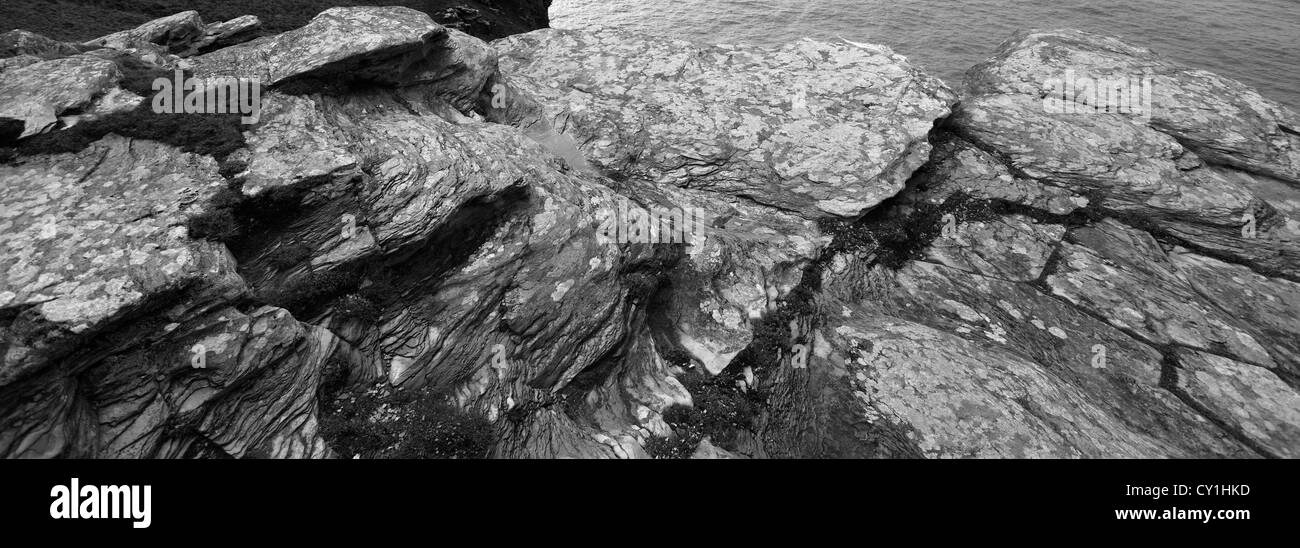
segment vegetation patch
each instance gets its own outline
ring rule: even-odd
[[[652,437],[647,440],[643,447],[647,454],[654,459],[689,459],[694,452],[700,440],[686,437],[680,434],[670,438],[660,437]]]
[[[673,430],[673,436],[666,438],[653,436],[643,447],[652,458],[663,459],[688,458],[703,439],[707,438],[716,445],[724,447],[733,446],[740,430],[752,430],[762,404],[759,393],[755,391],[744,392],[738,387],[731,376],[725,373],[712,377],[701,371],[690,371],[678,378],[692,395],[693,406],[673,405],[664,410],[663,419]]]
[[[304,263],[312,257],[312,248],[306,245],[297,243],[292,243],[278,247],[267,254],[266,259],[268,263],[274,268],[278,270],[285,270],[299,265]]]
[[[628,290],[628,300],[644,302],[654,296],[665,282],[668,272],[674,269],[686,251],[683,243],[672,245],[654,245],[654,256],[647,260],[625,264],[620,271],[621,278]]]
[[[334,309],[342,318],[355,319],[370,323],[378,322],[382,315],[383,309],[370,300],[360,295],[354,293],[344,295],[336,300],[333,305]]]
[[[374,386],[343,391],[324,404],[321,420],[322,434],[330,446],[343,457],[418,459],[476,459],[487,458],[495,437],[493,424],[480,414],[462,410],[452,405],[448,395],[428,389],[413,391],[392,391],[385,383]]]
[[[209,199],[204,212],[190,217],[187,221],[188,234],[191,238],[218,241],[237,247],[238,240],[279,227],[296,218],[301,211],[304,192],[296,187],[277,187],[271,188],[254,197],[245,196],[241,189],[242,183],[236,179]],[[293,258],[293,254],[301,254],[301,250],[288,249],[278,258],[282,261]]]
[[[176,73],[146,62],[134,55],[121,53],[111,60],[117,67],[122,76],[117,85],[123,89],[145,98],[147,104],[156,92],[153,87],[154,82],[160,78],[171,80]]]
[[[260,292],[258,298],[267,304],[286,309],[296,317],[307,318],[314,316],[338,298],[354,292],[361,282],[361,278],[358,274],[348,271],[322,271],[310,273],[292,280],[278,287]],[[363,313],[359,306],[354,312],[359,314]]]
[[[240,114],[188,114],[182,115],[153,112],[151,101],[146,100],[132,110],[112,113],[98,118],[81,122],[69,128],[33,136],[20,141],[15,145],[0,150],[0,163],[11,163],[23,157],[46,154],[59,154],[80,152],[110,133],[130,138],[156,141],[178,147],[181,151],[212,156],[220,161],[245,145]]]

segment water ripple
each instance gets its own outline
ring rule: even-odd
[[[1116,36],[1135,45],[1147,47],[1179,62],[1241,80],[1276,100],[1300,109],[1300,4],[1295,0],[1094,0],[1085,1],[1038,0],[914,0],[906,2],[878,0],[555,0],[551,10],[552,26],[567,28],[602,26],[630,27],[651,34],[717,43],[773,45],[808,37],[830,39],[840,36],[848,40],[886,44],[955,86],[966,69],[988,57],[1003,40],[1021,28],[1075,28]]]

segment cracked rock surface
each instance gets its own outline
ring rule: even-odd
[[[25,32],[0,37],[0,352],[0,455],[7,457],[198,458],[335,458],[450,455],[507,458],[1247,458],[1300,456],[1300,195],[1294,113],[1225,78],[1170,63],[1145,50],[1074,30],[1017,35],[970,74],[962,97],[883,46],[803,41],[778,48],[710,47],[614,31],[539,30],[487,43],[407,8],[331,8],[298,30],[252,40],[256,17],[207,25],[189,11],[75,47]],[[86,132],[101,120],[161,123],[119,106],[130,97],[123,68],[258,79],[263,83],[260,118],[226,132],[227,147],[194,146],[157,131]],[[1057,114],[1044,109],[1041,83],[1065,71],[1151,75],[1154,114]]]

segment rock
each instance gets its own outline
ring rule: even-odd
[[[1131,332],[1154,345],[1178,344],[1192,348],[1224,352],[1241,360],[1268,367],[1276,366],[1268,353],[1235,318],[1226,316],[1215,307],[1200,300],[1193,289],[1182,280],[1155,240],[1150,235],[1128,229],[1110,220],[1095,226],[1076,230],[1073,236],[1085,246],[1063,243],[1061,265],[1045,280],[1053,293],[1095,313],[1117,328]]]
[[[33,55],[24,55],[26,54],[0,59],[0,74],[10,70],[21,68],[27,66],[41,62],[42,59]]]
[[[752,340],[752,323],[775,310],[779,299],[785,297],[801,282],[805,268],[830,244],[831,237],[822,233],[815,223],[783,211],[737,200],[729,200],[712,193],[691,190],[655,189],[650,183],[630,182],[622,188],[632,197],[666,210],[685,208],[708,218],[697,239],[670,275],[667,288],[660,292],[663,311],[671,321],[673,339],[713,374],[720,373]]]
[[[1103,39],[1063,30],[1011,41],[996,58],[971,71],[967,97],[937,136],[931,159],[901,194],[847,230],[820,265],[820,293],[806,337],[793,324],[777,368],[759,372],[759,385],[769,396],[769,413],[758,427],[763,453],[779,457],[1054,456],[1217,457],[1283,456],[1289,454],[1294,372],[1292,280],[1299,261],[1294,251],[1297,192],[1284,181],[1288,144],[1267,121],[1239,120],[1230,139],[1249,154],[1225,160],[1225,147],[1209,138],[1227,120],[1184,113],[1151,122],[1117,113],[1056,114],[1043,105],[1042,84],[1056,72],[1092,55],[1145,56],[1149,54]],[[1198,86],[1217,77],[1188,71],[1172,74],[1192,81],[1165,81],[1166,89],[1204,90]],[[1134,67],[1143,61],[1110,59],[1105,66]]]
[[[1029,35],[1022,40],[1011,40],[993,60],[971,70],[967,84],[974,96],[964,101],[952,120],[953,131],[979,148],[1005,155],[1010,169],[1044,185],[1065,189],[1087,197],[1093,209],[1154,231],[1204,253],[1247,264],[1268,274],[1299,280],[1300,248],[1293,230],[1296,221],[1263,197],[1271,186],[1228,166],[1296,183],[1294,163],[1300,142],[1286,130],[1294,114],[1249,92],[1233,93],[1241,84],[1155,61],[1147,51],[1119,45],[1112,40],[1070,31]],[[1155,115],[1148,124],[1141,116],[1110,112],[1058,113],[1044,103],[1042,84],[1072,69],[1106,78],[1143,73],[1155,74]]]
[[[927,250],[926,259],[931,261],[974,273],[1014,281],[1034,281],[1042,274],[1056,245],[1065,234],[1065,228],[1058,225],[1037,225],[1033,219],[1018,214],[986,222],[982,221],[957,222],[955,217],[949,219],[953,227],[951,236],[940,236]]]
[[[188,239],[182,222],[201,202],[224,185],[213,159],[180,152],[169,146],[110,136],[79,153],[37,157],[20,164],[0,166],[0,177],[7,189],[1,221],[0,245],[7,251],[0,259],[0,268],[5,274],[0,306],[15,313],[5,331],[11,342],[0,371],[0,386],[67,357],[103,330],[170,302],[178,291],[198,297],[209,293],[238,295],[243,289],[232,258],[222,245]]]
[[[262,25],[261,19],[253,15],[247,15],[222,22],[205,25],[203,37],[190,46],[186,53],[193,54],[224,48],[252,40]]]
[[[71,56],[83,52],[74,45],[54,40],[38,34],[20,29],[16,29],[0,34],[0,59],[6,59],[21,56],[32,56],[45,60]]]
[[[1300,396],[1292,387],[1267,370],[1220,356],[1188,350],[1179,352],[1178,389],[1186,394],[1189,399],[1204,407],[1210,415],[1258,447],[1261,453],[1280,458],[1295,458],[1300,452]]]
[[[1111,40],[1070,32],[1026,34],[974,72],[964,101],[884,47],[804,41],[781,48],[708,47],[617,32],[538,31],[488,44],[407,8],[354,7],[329,9],[298,30],[248,41],[254,17],[210,26],[183,14],[102,39],[104,47],[82,55],[23,35],[0,73],[5,142],[132,108],[143,100],[118,72],[188,68],[197,76],[257,77],[266,87],[259,122],[238,127],[236,147],[211,157],[144,139],[69,133],[60,153],[20,144],[0,160],[0,277],[0,454],[7,457],[310,458],[386,455],[387,447],[335,449],[345,418],[388,428],[399,440],[463,434],[408,420],[412,405],[449,405],[491,443],[476,453],[501,458],[645,458],[651,438],[682,436],[683,405],[710,419],[695,458],[1077,458],[1295,457],[1300,290],[1300,196],[1290,175],[1287,113],[1247,95],[1210,97],[1236,84],[1171,65]],[[1182,109],[1145,119],[1121,113],[1058,114],[1046,111],[1035,81],[1069,60],[1150,70],[1194,104],[1238,108],[1241,120]],[[375,411],[347,418],[359,394],[375,400]],[[461,24],[497,23],[494,14],[457,13]],[[217,218],[228,220],[227,232],[201,230]]]
[[[275,86],[294,80],[327,81],[335,85],[351,81],[370,81],[393,85],[408,83],[408,71],[429,55],[437,42],[446,39],[447,30],[421,12],[403,7],[353,7],[327,9],[303,27],[283,34],[220,50],[194,58],[194,72],[208,76],[230,76],[260,79],[264,85]]]
[[[942,84],[922,75],[886,48],[804,42],[774,51],[757,48],[711,48],[616,33],[543,30],[498,41],[504,80],[491,85],[494,102],[486,115],[528,128],[556,129],[571,139],[595,171],[621,180],[620,188],[645,207],[699,210],[707,217],[704,242],[690,250],[687,264],[674,272],[665,310],[673,323],[673,339],[715,374],[752,342],[751,322],[767,313],[799,283],[804,269],[830,241],[814,223],[820,218],[857,215],[897,191],[929,150],[924,135],[956,99]],[[897,103],[903,106],[887,111],[850,105]]]
[[[454,29],[449,29],[445,38],[428,57],[413,68],[410,76],[404,79],[403,85],[438,84],[438,95],[462,113],[468,113],[479,110],[482,95],[488,92],[488,82],[499,71],[496,51],[480,40]]]
[[[24,126],[19,138],[25,138],[48,130],[57,124],[59,115],[69,111],[87,107],[98,97],[114,87],[122,75],[115,64],[89,55],[76,55],[32,64],[0,73],[0,117],[23,121]]]
[[[233,258],[223,245],[187,238],[183,220],[225,183],[212,159],[180,152],[166,145],[109,136],[78,153],[28,158],[22,164],[0,167],[0,177],[10,190],[3,209],[1,245],[10,250],[0,262],[6,277],[0,297],[0,321],[6,350],[0,376],[0,420],[15,427],[0,434],[0,451],[7,456],[122,457],[154,458],[206,454],[276,457],[319,457],[328,455],[315,424],[317,370],[333,350],[334,336],[322,328],[300,324],[285,311],[268,307],[245,313],[228,305],[248,295]],[[256,418],[245,416],[252,401],[259,407]],[[32,394],[31,399],[14,399],[13,394]]]
[[[907,321],[964,339],[991,352],[1013,352],[1038,373],[1087,400],[1089,408],[1102,412],[1113,427],[1159,445],[1147,456],[1208,455],[1245,457],[1253,454],[1221,432],[1216,434],[1205,419],[1162,387],[1163,359],[1162,353],[1061,300],[1050,297],[1030,283],[973,275],[962,270],[916,261],[894,273],[879,266],[866,272],[852,268],[825,274],[824,286],[827,296],[837,299],[822,307],[828,313],[825,321],[833,325],[862,318]],[[907,456],[911,452],[885,443],[909,428],[909,420],[893,423],[876,423],[876,432],[871,445],[849,446],[841,440],[837,454],[866,456]],[[816,396],[813,401],[837,401],[848,397],[840,384],[829,381],[815,382],[831,395]],[[810,364],[806,373],[813,382],[826,376]],[[820,338],[808,350],[814,354],[825,351]],[[823,407],[810,415],[843,413]],[[959,374],[983,375],[981,366]],[[784,421],[799,423],[802,412]],[[777,445],[788,443],[783,436],[776,436]],[[844,423],[853,425],[854,417],[844,417]],[[1071,417],[1068,422],[1093,420]],[[997,358],[989,358],[984,364],[996,363]],[[849,306],[845,301],[862,303]]]
[[[845,231],[820,266],[819,299],[803,321],[814,326],[806,337],[793,324],[777,368],[759,372],[759,385],[770,397],[769,413],[757,427],[763,451],[770,456],[934,457],[1019,455],[1169,457],[1276,457],[1290,454],[1294,403],[1294,292],[1297,191],[1287,183],[1287,131],[1248,117],[1235,123],[1231,146],[1213,142],[1226,119],[1183,112],[1152,120],[1113,112],[1060,114],[1044,107],[1041,85],[1059,71],[1086,66],[1142,67],[1148,53],[1101,38],[1061,30],[1018,38],[967,78],[970,94],[936,136],[931,160],[899,195]],[[1201,73],[1165,71],[1165,88],[1204,91],[1202,84],[1218,78]],[[1284,118],[1287,114],[1265,104],[1259,112]],[[1123,57],[1089,65],[1092,54]],[[1234,146],[1250,152],[1228,160]]]
[[[1145,48],[1133,47],[1116,39],[1073,30],[1023,32],[1006,41],[992,59],[971,69],[966,78],[967,92],[974,96],[1016,94],[1035,98],[1042,106],[1045,84],[1053,79],[1065,79],[1069,70],[1079,78],[1108,79],[1149,79],[1138,91],[1150,95],[1140,100],[1151,107],[1147,116],[1127,117],[1132,121],[1170,135],[1199,156],[1210,161],[1300,184],[1300,114],[1265,98],[1245,84],[1201,70],[1190,69],[1164,59]],[[1114,118],[1105,114],[1097,118]]]
[[[351,171],[358,165],[360,158],[348,149],[343,142],[345,136],[328,123],[326,115],[312,99],[269,92],[264,95],[266,103],[258,125],[245,134],[248,149],[236,153],[236,158],[247,166],[243,176],[245,183],[242,189],[246,194],[255,195],[270,187],[290,186],[305,180],[330,176]]]
[[[237,458],[321,458],[331,455],[316,429],[317,385],[320,367],[333,350],[335,339],[326,329],[300,324],[282,309],[263,307],[246,314],[232,308],[221,309],[178,328],[161,348],[143,349],[110,359],[87,375],[101,404],[99,424],[104,441],[96,449],[99,454],[119,457],[160,458],[195,456],[204,450]],[[161,373],[169,380],[163,384],[152,382]],[[258,409],[249,417],[250,405]]]
[[[920,325],[866,316],[831,322],[818,332],[818,339],[809,358],[809,369],[830,369],[833,380],[853,396],[847,403],[856,416],[852,431],[834,433],[866,443],[908,445],[930,458],[1151,457],[1170,454],[1163,443],[1123,427],[1093,404],[1087,394],[1013,354],[977,345]]]
[[[502,71],[521,89],[543,103],[545,120],[577,140],[583,153],[601,172],[682,188],[701,189],[761,205],[782,207],[811,219],[834,216],[854,218],[899,191],[909,175],[924,162],[930,148],[925,138],[936,120],[946,115],[956,98],[939,82],[922,74],[887,48],[803,41],[778,49],[710,47],[612,32],[543,30],[504,39],[493,44],[502,55]]]
[[[960,271],[917,261],[894,274],[876,268],[870,275],[872,291],[856,295],[867,311],[921,324],[958,336],[971,342],[1009,350],[1032,361],[1039,370],[1075,387],[1124,428],[1162,441],[1170,455],[1244,456],[1250,453],[1223,435],[1207,429],[1210,423],[1167,391],[1164,385],[1165,357],[1156,348],[1098,320],[1094,315],[1046,294],[1034,284],[967,275]],[[838,296],[854,278],[833,278],[828,291]]]
[[[940,134],[926,169],[917,173],[916,199],[938,205],[955,195],[962,195],[977,199],[1019,204],[1055,215],[1067,215],[1090,205],[1090,200],[1079,192],[1068,187],[1050,185],[1012,172],[1011,168],[969,142],[950,134]]]
[[[86,46],[122,49],[132,49],[151,44],[159,46],[172,53],[179,53],[185,51],[205,36],[206,28],[197,11],[185,11],[166,17],[150,21],[134,29],[115,33],[86,42]]]
[[[1294,313],[1300,309],[1300,285],[1290,281],[1270,278],[1260,275],[1243,266],[1229,264],[1180,249],[1169,254],[1179,273],[1196,292],[1198,296],[1239,320],[1241,325],[1267,350],[1280,369],[1291,375],[1300,374],[1300,317]]]
[[[1068,117],[1044,112],[1039,98],[1022,95],[1001,94],[975,97],[964,101],[952,120],[957,133],[982,148],[996,150],[1008,155],[1011,167],[1045,184],[1104,197],[1096,206],[1154,222],[1185,216],[1225,225],[1236,223],[1251,204],[1252,194],[1205,168],[1183,169],[1185,165],[1200,166],[1200,160],[1170,136],[1130,121],[1119,115],[1075,115]]]

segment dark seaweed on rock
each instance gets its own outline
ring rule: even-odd
[[[0,457],[246,458],[770,458],[1300,457],[1300,142],[1296,115],[1233,81],[1175,65],[1113,39],[1069,30],[1019,34],[971,73],[965,98],[880,45],[804,41],[777,48],[711,47],[619,32],[536,30],[487,43],[476,37],[544,27],[544,3],[425,5],[335,8],[308,2],[256,6],[266,36],[250,41],[257,23],[229,2],[195,11],[101,29],[93,51],[22,32],[0,40],[10,54],[0,69],[0,136],[6,229],[0,232]],[[258,77],[266,84],[260,122],[242,125],[236,116],[154,114],[145,85],[178,67],[196,76]],[[1148,118],[1112,111],[1062,114],[1044,108],[1043,82],[1063,72],[1099,68],[1152,75],[1164,107]],[[277,12],[286,5],[310,6],[310,19]]]

